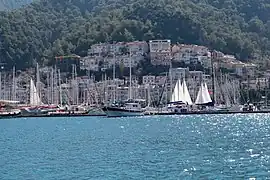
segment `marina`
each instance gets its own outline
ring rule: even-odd
[[[138,41],[130,43],[102,44],[93,45],[89,51],[89,57],[96,56],[99,48],[108,46],[116,48],[113,50],[107,50],[105,59],[109,57],[110,61],[109,67],[101,70],[101,79],[97,80],[96,74],[87,69],[81,69],[81,57],[75,55],[55,57],[55,62],[54,66],[48,67],[42,67],[36,62],[36,67],[24,72],[21,71],[17,72],[15,65],[11,71],[0,71],[0,99],[2,116],[23,117],[47,117],[90,116],[125,117],[132,116],[185,114],[183,115],[202,114],[214,114],[257,113],[267,113],[270,109],[268,106],[268,87],[266,83],[262,84],[258,81],[259,92],[250,91],[250,82],[247,78],[247,84],[243,87],[242,79],[228,73],[222,71],[220,58],[233,58],[216,51],[212,51],[202,46],[176,45],[171,49],[171,40],[154,40],[149,42],[149,46],[145,41]],[[147,75],[140,77],[136,74],[136,64],[134,58],[141,56],[140,53],[145,53],[150,49],[150,57],[156,50],[160,50],[173,53],[187,53],[180,48],[186,48],[197,53],[207,59],[207,67],[200,71],[195,69],[191,70],[187,67],[179,67],[174,65],[172,60],[168,61],[167,66],[160,75],[156,76]],[[123,70],[126,70],[125,76],[119,74],[119,59],[123,54],[125,58]],[[125,54],[115,47],[127,48]],[[86,75],[80,75],[84,70]],[[263,91],[259,89],[263,86]]]

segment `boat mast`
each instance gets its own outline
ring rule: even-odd
[[[267,108],[268,104],[268,94],[269,90],[268,92],[269,86],[269,79],[268,79],[266,88],[265,89],[265,105]],[[1,76],[0,75],[0,77],[1,77]],[[0,81],[0,83],[1,83],[1,82]]]
[[[57,68],[55,65],[54,69],[53,84],[54,88],[53,91],[54,93],[53,94],[55,102],[54,104],[59,104],[59,100],[57,91],[58,89],[57,90],[58,78],[57,72]]]
[[[147,89],[147,96],[148,98],[147,102],[148,100],[148,105],[146,106],[150,107],[151,103],[150,90],[150,84],[148,84]]]
[[[41,98],[40,87],[40,81],[39,66],[37,62],[36,67],[36,87],[38,96]]]
[[[6,86],[6,73],[4,73],[3,76],[3,91],[4,89],[3,94],[3,99],[7,100],[5,99],[7,99]]]
[[[107,85],[107,75],[105,71],[104,80],[104,95],[105,103],[107,106],[108,98],[108,91],[107,88],[108,90]]]
[[[170,96],[172,96],[173,90],[173,86],[172,73],[172,60],[171,58],[170,65],[169,75],[170,79]]]
[[[166,92],[165,99],[165,104],[169,103],[168,102],[168,85],[167,81],[168,75],[166,71],[165,87],[166,89],[165,88]]]
[[[74,64],[72,64],[72,78],[71,82],[72,88],[71,87],[72,91],[72,104],[75,104],[75,86],[74,82],[75,78],[74,69]]]
[[[60,69],[58,69],[58,78],[59,90],[59,94],[60,106],[62,106],[62,93],[61,82],[61,78]]]
[[[74,69],[75,73],[74,71],[75,77],[75,83],[76,87],[75,85],[76,89],[76,105],[80,104],[79,103],[79,92],[78,85],[77,72],[77,68],[75,64]]]
[[[250,96],[249,92],[250,84],[250,78],[248,74],[247,79],[247,84],[248,82],[247,89],[247,102],[250,103]]]
[[[73,64],[72,67],[72,81],[71,79],[72,89],[73,103],[74,105],[78,105],[79,103],[79,98],[78,87],[77,76],[76,65]]]
[[[0,70],[0,99],[2,99],[2,72]]]
[[[50,98],[51,102],[49,103],[54,104],[54,70],[52,66],[51,73],[51,82],[50,86],[51,96],[51,100]]]
[[[131,50],[129,47],[129,67],[130,65],[129,70],[130,70],[129,73],[129,99],[132,99],[132,86],[131,88],[132,84],[132,81],[131,83],[132,79],[132,75],[131,60]]]
[[[116,75],[115,68],[116,62],[115,55],[115,51],[114,49],[113,56],[113,85],[114,89],[113,94],[113,102],[117,101],[116,100],[116,86],[115,81]]]
[[[216,54],[215,50],[214,52],[213,50],[211,53],[211,64],[212,78],[212,88],[213,98],[212,101],[214,106],[216,99],[216,98],[215,95],[216,97],[215,90],[215,71],[214,67],[213,58],[215,58]]]
[[[12,93],[12,100],[15,101],[16,101],[16,77],[15,66],[13,66],[13,78]]]
[[[46,81],[47,85],[46,91],[47,95],[47,102],[49,106],[50,102],[50,98],[49,87],[50,82],[49,75],[49,70],[47,73],[47,78],[46,79],[47,83]]]

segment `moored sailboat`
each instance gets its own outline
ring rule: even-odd
[[[131,67],[131,53],[130,51],[129,64],[130,68],[129,81],[129,99],[126,101],[122,103],[113,103],[112,105],[108,106],[104,106],[102,109],[106,114],[109,117],[121,117],[136,116],[140,116],[144,115],[144,110],[142,109],[140,101],[137,100],[132,98],[132,90]],[[115,66],[114,67],[115,69]]]
[[[17,108],[17,103],[18,105],[19,101],[12,101],[4,100],[0,100],[0,118],[14,117],[18,117],[16,116],[20,115],[21,111]]]
[[[174,88],[173,92],[171,96],[171,100],[168,106],[168,110],[175,113],[185,113],[189,110],[189,106],[190,106],[193,104],[185,81],[185,79],[182,84],[180,79],[178,79]]]
[[[123,117],[136,116],[140,116],[144,115],[143,112],[143,110],[139,101],[134,99],[130,99],[122,103],[117,104],[113,104],[110,106],[106,106],[101,109],[106,113],[106,115],[109,117]]]
[[[33,80],[31,78],[30,83],[30,100],[29,105],[21,107],[21,112],[23,116],[32,115],[40,115],[47,114],[47,113],[56,111],[58,107],[54,105],[44,105],[42,102],[36,87]]]
[[[212,103],[212,101],[209,93],[208,88],[206,83],[201,83],[201,85],[196,99],[195,102],[196,105],[206,106],[207,105],[210,103]]]
[[[227,109],[222,108],[224,107],[217,106],[213,106],[213,102],[210,96],[208,88],[206,83],[204,82],[203,84],[202,82],[196,99],[195,104],[199,107],[199,111],[207,111],[211,112],[216,111],[226,111]]]

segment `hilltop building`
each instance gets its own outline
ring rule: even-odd
[[[151,62],[154,65],[170,65],[171,61],[171,40],[150,40],[149,43],[150,54]]]

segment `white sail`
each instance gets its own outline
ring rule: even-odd
[[[30,81],[30,105],[32,105],[36,106],[41,104],[41,100],[39,96],[35,85],[32,79]]]
[[[203,96],[202,91],[203,93],[203,88],[204,88],[203,84],[201,84],[197,97],[195,101],[195,104],[205,104],[203,103],[204,101]]]
[[[187,103],[189,105],[193,104],[192,103],[192,102],[187,86],[185,81],[184,79],[182,87],[183,89],[183,102]]]
[[[171,102],[176,102],[183,101],[183,89],[181,83],[181,82],[179,79],[176,84],[173,92],[171,98]]]
[[[207,85],[208,84],[204,83],[204,95],[206,103],[212,102],[208,89]]]
[[[171,102],[175,102],[177,98],[177,94],[176,93],[178,92],[178,88],[179,84],[178,86],[178,80],[177,83],[176,83],[173,91],[171,97]]]
[[[202,83],[200,88],[196,99],[195,104],[204,104],[212,102],[210,95],[208,91],[208,88],[206,83]]]

